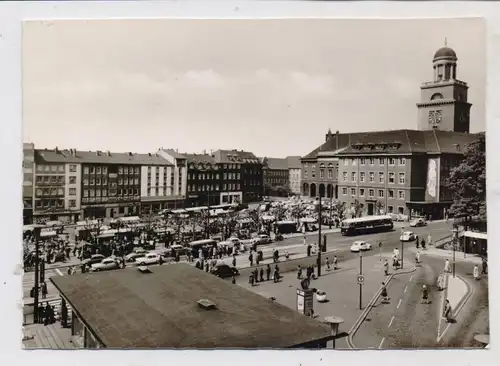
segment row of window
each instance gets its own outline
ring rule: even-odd
[[[220,186],[219,184],[205,185],[188,185],[188,191],[191,192],[214,191],[219,191],[219,188],[222,187],[222,191],[233,190],[240,190],[240,184],[238,183],[230,183],[228,184],[223,184]]]
[[[109,190],[105,188],[101,189],[88,189],[90,190],[84,189],[83,192],[83,197],[99,197],[104,196],[102,197],[111,196],[138,196],[139,192],[138,188],[126,188],[114,189],[110,188]]]
[[[85,166],[83,169],[83,174],[87,175],[90,174],[107,174],[108,172],[108,167],[106,166],[95,166],[97,167],[91,166]],[[133,167],[123,166],[119,166],[118,169],[118,174],[123,174],[127,175],[131,174],[138,175],[140,174],[140,168],[139,166]],[[70,167],[70,172],[71,170],[71,165]],[[75,167],[75,172],[76,170],[76,165]]]
[[[60,173],[64,173],[65,171],[65,165],[63,164],[52,164],[48,165],[38,164],[36,166],[36,171],[39,172],[45,172]]]
[[[255,180],[244,180],[243,183],[244,186],[257,186],[261,185],[261,181]]]
[[[267,181],[266,182],[270,184],[287,184],[288,182],[288,180],[286,179],[280,178],[282,179],[275,179],[269,178],[265,180]]]
[[[329,164],[329,167],[327,171],[328,173],[328,179],[333,180],[334,178],[332,164]],[[323,163],[320,167],[320,178],[323,179],[325,178],[325,172],[324,165]],[[315,165],[313,165],[313,169],[311,172],[311,178],[315,178],[316,177],[315,172]],[[308,177],[308,172],[306,169],[304,172],[304,178],[307,179]],[[335,170],[338,176],[338,168],[335,168]]]
[[[64,194],[64,188],[40,188],[36,190],[36,195],[37,197],[48,196],[63,196]]]
[[[388,172],[388,184],[396,184],[396,176],[394,172]],[[405,185],[405,173],[398,173],[398,184]],[[384,172],[378,172],[378,183],[384,183],[385,177]],[[369,172],[368,177],[368,182],[373,183],[375,182],[375,172]],[[366,182],[366,172],[359,172],[359,182]],[[350,182],[356,182],[357,178],[357,172],[351,172]],[[348,173],[343,171],[343,181],[346,182],[348,181]]]
[[[271,170],[267,170],[266,173],[269,176],[288,176],[289,174],[289,172],[287,171],[281,171]]]
[[[170,196],[172,191],[172,187],[160,187],[152,188],[148,187],[147,190],[147,196]]]
[[[83,184],[84,186],[93,185],[101,185],[106,186],[108,183],[108,179],[105,177],[99,178],[101,177],[91,177],[90,179],[84,178],[83,180]],[[119,178],[117,181],[118,185],[139,185],[139,178]],[[109,183],[117,185],[116,184],[116,182],[112,183],[111,182]]]
[[[381,157],[381,158],[344,158],[340,159],[342,164],[346,166],[351,165],[356,166],[359,159],[359,165],[363,166],[369,164],[367,165],[374,166],[378,161],[378,165],[385,166],[385,162],[386,158]],[[405,166],[406,164],[406,158],[402,157],[396,158],[390,156],[387,160],[389,166],[396,166],[394,165]]]
[[[42,176],[38,175],[37,177],[36,175],[36,184],[64,184],[65,182],[64,176],[63,175],[57,176],[48,176],[46,175]]]
[[[36,200],[35,203],[35,207],[38,208],[63,208],[64,206],[64,201],[62,200],[51,200],[44,199],[40,200]],[[70,200],[69,203],[70,203],[70,207],[76,207],[76,200]]]
[[[381,189],[377,190],[377,196],[375,196],[375,189],[368,189],[368,197],[372,198],[376,197],[380,198],[384,198],[385,192],[385,191]],[[397,193],[397,199],[405,200],[405,191],[403,190],[398,190]],[[396,198],[395,193],[395,191],[389,188],[388,193],[388,198]],[[353,198],[357,196],[357,188],[350,188],[350,194]],[[363,188],[359,188],[359,196],[364,198],[365,194],[365,189]],[[342,190],[342,195],[348,195],[349,191],[347,187],[343,187]]]

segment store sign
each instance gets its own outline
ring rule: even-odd
[[[439,158],[429,158],[428,161],[427,173],[426,194],[426,201],[439,201],[439,173],[440,168],[439,163]]]
[[[313,309],[314,303],[313,298],[314,292],[310,289],[305,290],[299,289],[297,289],[297,308],[298,312],[305,315],[309,315],[310,313]]]

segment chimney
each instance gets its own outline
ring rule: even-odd
[[[133,156],[133,153],[131,152],[128,153],[129,156]]]
[[[55,152],[58,153],[59,151],[58,147],[56,145],[55,150]]]
[[[151,157],[153,155],[150,153],[147,154]]]
[[[97,150],[96,153],[97,156],[100,156],[101,155],[101,151]]]
[[[111,156],[111,153],[108,149],[107,154],[107,156]]]
[[[336,150],[340,149],[339,148],[339,132],[337,129],[336,134]]]
[[[203,155],[206,155],[206,150],[204,148],[203,153]]]

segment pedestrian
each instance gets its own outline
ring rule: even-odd
[[[254,275],[253,271],[250,275],[249,280],[249,282],[253,288],[254,285],[255,279],[254,277]]]
[[[260,281],[263,282],[264,282],[264,271],[262,267],[260,269],[259,275],[260,273]]]
[[[426,248],[426,243],[424,239],[422,239],[421,244],[422,249],[425,250]]]
[[[487,261],[485,257],[483,257],[482,260],[482,269],[481,274],[487,274]]]
[[[259,282],[259,273],[258,268],[255,268],[253,271],[253,276],[256,284],[257,283]]]
[[[297,272],[297,279],[300,279],[298,280],[302,279],[302,269],[300,265],[298,265]]]
[[[476,281],[479,280],[479,269],[477,263],[474,267],[473,272],[473,276]]]
[[[333,269],[336,270],[337,270],[338,266],[337,267],[338,262],[338,258],[335,254],[334,256],[333,259]]]
[[[236,255],[233,255],[232,264],[233,267],[236,267]]]
[[[384,272],[386,276],[388,275],[388,271],[389,265],[387,259],[384,259],[384,265],[383,263],[384,271]]]
[[[430,233],[427,238],[427,242],[429,246],[432,245],[432,237]]]
[[[163,265],[164,261],[164,259],[162,255],[160,255],[159,261],[159,265]]]
[[[416,247],[418,250],[419,247],[419,242],[420,244],[419,239],[418,235],[417,234],[416,239]]]
[[[443,311],[443,317],[447,323],[451,323],[452,321],[452,311],[450,303],[448,299],[446,299]]]
[[[270,279],[271,273],[271,269],[270,264],[267,264],[266,271],[266,278],[268,282]]]
[[[444,271],[445,273],[449,273],[450,271],[450,264],[448,259],[446,259],[445,262]]]
[[[41,286],[42,298],[42,299],[46,299],[48,293],[47,286],[46,282],[43,282]]]
[[[382,288],[381,295],[383,298],[383,302],[388,302],[390,298],[388,297],[388,293],[387,288],[385,282],[382,282]]]
[[[326,261],[325,261],[327,269],[327,271],[330,271],[330,265],[328,257],[326,257]]]
[[[288,260],[289,260],[289,254],[287,250],[285,248],[285,259]]]
[[[250,266],[253,266],[253,256],[251,251],[248,258],[248,259],[250,263]]]
[[[439,291],[443,291],[444,289],[444,278],[443,274],[440,274],[437,281],[437,286]]]
[[[420,251],[417,251],[416,256],[415,254],[415,258],[416,264],[419,264],[420,262]]]
[[[232,281],[232,284],[236,284],[236,280],[234,274],[232,277],[231,283]]]
[[[422,304],[424,303],[428,304],[428,289],[426,285],[424,284],[423,283],[422,290],[422,298],[421,302]]]
[[[307,256],[309,257],[311,256],[311,252],[312,248],[311,244],[308,244],[307,247]]]

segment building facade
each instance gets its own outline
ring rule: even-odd
[[[456,64],[457,58],[455,52],[446,46],[436,52],[433,60],[434,80],[421,86],[421,102],[417,104],[418,110],[418,130],[398,130],[358,133],[327,133],[323,144],[301,159],[302,169],[302,194],[311,197],[332,197],[346,203],[350,213],[354,215],[369,215],[385,213],[397,213],[411,216],[424,215],[433,218],[443,218],[452,201],[450,192],[446,188],[446,180],[451,169],[459,164],[468,144],[474,141],[477,136],[468,133],[470,125],[469,116],[470,104],[467,100],[467,84],[456,79],[457,68]]]
[[[235,149],[233,150],[218,150],[212,153],[212,156],[220,167],[222,167],[222,186],[220,194],[222,204],[238,202],[241,203],[255,202],[262,199],[263,187],[262,163],[253,153]]]
[[[35,148],[33,143],[23,143],[23,161],[22,165],[23,169],[23,187],[22,191],[23,197],[23,225],[31,224],[33,220],[34,177],[35,161]]]
[[[224,170],[222,164],[218,164],[211,154],[202,153],[204,154],[182,154],[186,157],[188,166],[187,175],[187,199],[186,206],[191,207],[212,206],[221,204],[221,195],[224,182],[222,174],[226,173],[226,182],[227,180],[227,171]]]
[[[286,159],[287,163],[289,178],[289,189],[292,194],[297,195],[301,195],[301,185],[302,169],[300,161],[301,157],[299,156],[288,156]]]
[[[172,149],[166,149],[160,148],[156,154],[166,160],[171,165],[172,173],[170,177],[171,193],[170,199],[166,203],[166,208],[173,209],[184,208],[186,204],[187,192],[187,160],[185,156]]]
[[[158,154],[147,153],[149,154],[137,154],[142,164],[140,168],[141,179],[140,180],[141,184],[140,188],[141,214],[147,214],[156,213],[163,209],[170,208],[174,196],[175,177],[174,170],[174,165],[162,157]]]
[[[289,174],[288,163],[286,158],[271,158],[265,157],[261,159],[262,163],[263,189],[263,194],[266,196],[286,196],[289,190],[290,179]]]

